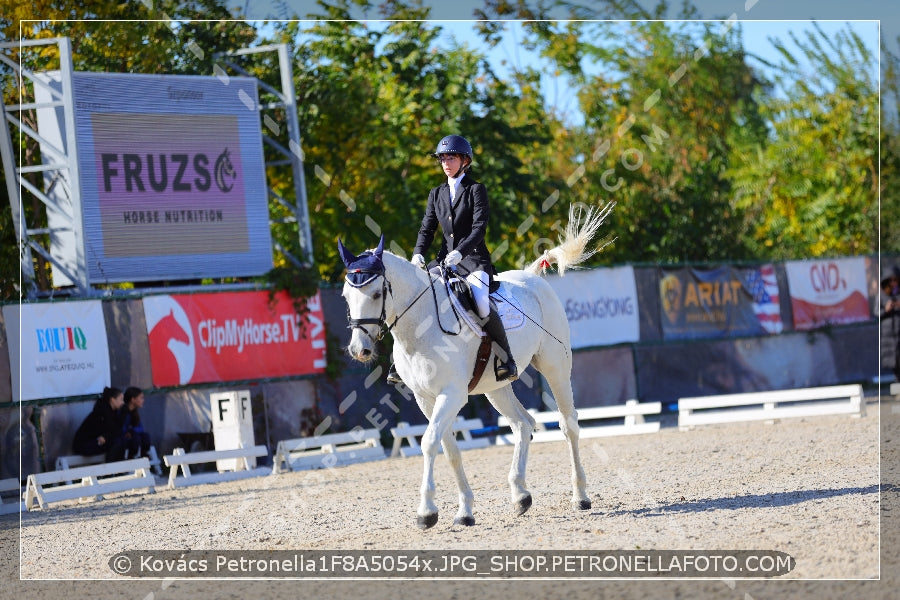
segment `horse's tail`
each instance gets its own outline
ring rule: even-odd
[[[560,275],[564,274],[566,269],[573,267],[583,262],[614,240],[609,241],[596,249],[588,249],[588,245],[600,226],[615,206],[615,202],[611,202],[602,208],[594,207],[586,207],[582,204],[570,206],[569,220],[564,235],[557,246],[544,252],[542,256],[525,268],[526,271],[536,274],[544,274],[551,265],[556,264]]]

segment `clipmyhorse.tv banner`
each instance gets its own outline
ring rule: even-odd
[[[150,349],[153,383],[158,387],[207,382],[229,381],[310,374],[323,372],[326,364],[324,322],[319,294],[307,300],[309,310],[301,321],[288,294],[279,292],[271,304],[267,291],[179,295],[149,296],[143,299]]]
[[[94,394],[99,393],[110,384],[110,365],[107,336],[101,301],[66,301],[68,302],[13,305],[2,306],[10,350],[13,399],[19,401]]]
[[[764,265],[759,267],[742,268],[727,266],[705,269],[692,268],[660,269],[660,284],[661,322],[664,339],[716,338],[730,336],[774,334],[781,332],[783,328],[780,310],[778,285],[773,265]]]
[[[867,297],[865,262],[864,256],[821,260],[791,261],[785,263],[790,294],[795,330],[809,330],[831,324],[835,325],[866,321],[870,319],[870,309]]]

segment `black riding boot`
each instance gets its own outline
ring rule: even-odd
[[[493,340],[493,349],[495,353],[495,361],[494,368],[497,381],[514,380],[518,378],[517,368],[514,359],[510,350],[506,332],[501,319],[495,307],[492,304],[488,320],[483,326],[485,331]]]
[[[403,382],[396,370],[395,363],[391,362],[387,376],[387,383],[392,384],[398,384]]]

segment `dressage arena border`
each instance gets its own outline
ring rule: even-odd
[[[108,494],[103,502],[60,502],[51,510],[21,513],[21,578],[26,579],[116,579],[107,562],[115,553],[137,549],[291,550],[296,549],[460,549],[692,549],[701,550],[760,549],[786,552],[796,560],[796,568],[783,579],[869,579],[879,577],[879,410],[857,420],[842,416],[788,419],[773,425],[758,422],[718,424],[683,433],[672,423],[654,435],[609,437],[581,441],[592,510],[576,513],[569,504],[568,462],[564,442],[532,445],[527,482],[535,505],[521,517],[511,513],[506,480],[513,449],[504,445],[466,451],[466,470],[475,494],[475,526],[464,527],[451,524],[457,493],[447,460],[438,460],[436,475],[440,521],[431,531],[419,531],[410,510],[417,505],[421,471],[420,460],[392,459],[175,489],[158,489],[154,495]]]

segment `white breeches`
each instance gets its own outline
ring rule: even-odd
[[[466,278],[470,285],[476,306],[478,317],[485,318],[490,314],[489,291],[489,277],[486,272],[479,270],[469,274]]]

